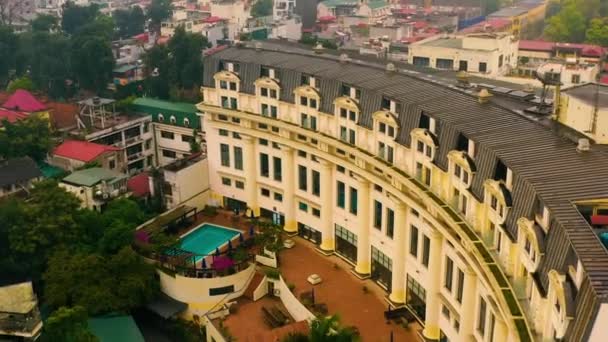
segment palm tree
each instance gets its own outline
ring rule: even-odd
[[[332,316],[328,316],[324,318],[318,318],[312,321],[310,327],[308,336],[301,333],[293,333],[284,338],[282,342],[355,342],[360,340],[358,332],[353,327],[341,327],[339,323],[339,318],[336,314]]]

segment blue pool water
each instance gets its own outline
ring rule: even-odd
[[[198,260],[202,259],[202,255],[208,255],[213,253],[219,247],[223,245],[233,238],[239,235],[239,232],[235,230],[225,228],[211,224],[204,223],[193,231],[180,239],[180,249],[201,255],[195,259]]]

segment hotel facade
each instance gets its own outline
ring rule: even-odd
[[[430,341],[599,341],[608,335],[608,300],[608,253],[579,209],[580,204],[599,206],[608,199],[608,187],[597,181],[608,169],[600,144],[583,153],[553,129],[531,121],[509,109],[447,87],[396,72],[392,66],[382,67],[321,54],[298,53],[235,46],[206,57],[202,102],[198,106],[207,142],[211,203],[249,211],[283,225],[286,232],[298,235],[317,245],[320,253],[337,255],[353,265],[352,271],[361,278],[372,278],[383,288],[392,307],[408,306],[424,328],[421,334]]]

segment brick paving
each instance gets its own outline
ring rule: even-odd
[[[295,285],[295,294],[299,298],[300,293],[309,291],[314,287],[305,280],[311,274],[315,273],[320,275],[323,280],[321,284],[315,285],[315,303],[325,303],[328,307],[329,314],[338,314],[342,326],[356,326],[360,332],[363,342],[389,342],[391,330],[393,334],[393,342],[413,342],[419,340],[416,334],[417,325],[407,330],[400,325],[384,320],[384,313],[388,306],[383,298],[386,294],[380,287],[370,280],[361,280],[351,273],[352,266],[336,256],[326,257],[315,251],[312,244],[296,236],[296,244],[293,249],[283,250],[280,254],[280,265],[281,273],[287,283]],[[364,285],[370,290],[367,294],[362,291]],[[337,269],[334,265],[338,265]]]

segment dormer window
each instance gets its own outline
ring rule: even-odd
[[[425,144],[424,142],[419,140],[418,142],[417,140],[417,151],[422,154],[430,158],[432,157],[433,148],[429,145]]]
[[[392,113],[399,113],[400,111],[400,104],[397,102],[386,97],[382,98],[381,108]]]
[[[507,189],[512,190],[512,176],[513,178],[512,171],[500,160],[499,160],[495,170],[494,179],[499,181],[502,180],[507,188]]]
[[[271,117],[276,119],[278,116],[278,111],[276,106],[266,104],[262,103],[264,104],[261,104],[261,114],[262,116]]]
[[[278,77],[278,72],[273,68],[263,66],[261,67],[260,76],[262,77],[266,77],[274,79],[277,79]]]
[[[394,155],[393,151],[393,147],[387,145],[383,142],[378,142],[378,157],[387,161],[390,163],[393,163],[393,155]]]
[[[162,122],[160,123],[164,122],[164,115],[159,113],[157,117],[158,122]]]
[[[357,88],[347,85],[343,85],[342,88],[342,96],[346,96],[354,99],[359,100],[361,96],[361,90]]]
[[[170,123],[172,124],[176,124],[176,120],[175,116],[171,115],[173,116],[170,116]]]
[[[465,136],[463,134],[459,134],[457,142],[456,150],[465,152],[470,156],[468,157],[474,158],[475,150],[475,145],[473,140],[469,139]]]
[[[220,88],[226,90],[236,91],[237,89],[237,83],[235,82],[231,82],[223,80],[220,80]]]
[[[313,88],[316,87],[316,81],[315,77],[308,75],[303,74],[301,77],[301,85],[307,85],[313,87]]]
[[[454,175],[457,179],[461,180],[464,184],[468,185],[469,183],[470,177],[469,172],[463,169],[460,165],[456,164],[455,163],[454,171]]]
[[[546,233],[548,231],[549,227],[550,216],[548,208],[545,206],[541,199],[537,197],[535,201],[534,207],[535,213],[535,220],[543,229]]]
[[[260,90],[260,95],[264,97],[268,97],[270,98],[277,99],[278,98],[278,94],[277,90],[269,88],[261,87]]]
[[[185,128],[186,127],[190,127],[190,120],[188,118],[184,118],[183,123]]]
[[[313,98],[309,98],[304,96],[300,96],[300,105],[308,107],[317,109],[317,100]]]
[[[346,108],[341,108],[340,111],[340,117],[351,121],[356,122],[357,116],[355,111],[344,109]]]
[[[431,133],[436,134],[436,120],[433,118],[424,113],[422,113],[420,119],[418,128],[424,128],[430,131]]]
[[[237,63],[224,61],[220,61],[219,70],[222,71],[229,71],[234,73],[238,73],[240,70],[240,65]]]

